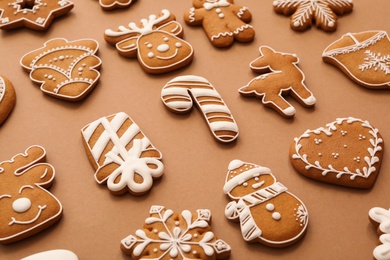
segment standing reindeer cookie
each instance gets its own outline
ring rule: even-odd
[[[241,232],[245,241],[250,242],[258,242],[273,247],[284,247],[292,244],[299,240],[305,233],[308,223],[308,212],[306,207],[301,200],[291,193],[287,191],[287,188],[276,180],[269,168],[259,166],[255,164],[243,162],[239,160],[232,160],[229,165],[225,184],[223,190],[233,201],[226,206],[225,212],[225,216],[229,219],[236,222],[240,221]]]
[[[62,215],[62,206],[58,199],[46,189],[50,187],[55,177],[55,171],[52,165],[45,163],[46,151],[41,146],[31,146],[23,153],[15,155],[11,160],[0,162],[0,207],[1,211],[0,218],[0,244],[11,243],[20,240],[37,233],[45,229],[59,221]]]
[[[283,53],[274,51],[272,48],[265,46],[260,46],[260,52],[261,56],[255,60],[250,65],[252,71],[263,74],[251,80],[246,86],[239,89],[239,93],[245,96],[255,96],[262,99],[263,104],[275,110],[285,117],[293,117],[296,112],[295,108],[291,105],[283,98],[282,94],[290,94],[301,104],[306,107],[314,106],[316,99],[313,94],[309,91],[304,82],[305,78],[303,73],[297,65],[299,62],[299,58],[294,54]]]
[[[253,40],[255,36],[255,32],[252,26],[248,24],[251,20],[252,16],[247,7],[235,5],[233,0],[193,0],[193,6],[189,11],[184,14],[184,20],[189,25],[202,25],[211,43],[216,47],[227,47],[232,45],[235,40],[242,42],[248,42]]]
[[[111,44],[115,45],[120,55],[129,58],[134,58],[138,57],[139,62],[142,68],[147,72],[153,74],[159,74],[169,72],[183,67],[192,61],[194,52],[192,46],[181,38],[183,35],[183,28],[179,23],[175,21],[175,16],[168,11],[164,9],[159,16],[154,15],[150,15],[148,19],[142,19],[140,25],[137,25],[133,22],[129,23],[128,27],[123,26],[119,26],[118,30],[107,29],[104,36],[106,41]]]

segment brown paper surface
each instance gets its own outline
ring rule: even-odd
[[[142,227],[152,205],[162,205],[175,211],[209,208],[213,214],[212,227],[216,235],[232,246],[232,260],[247,259],[370,259],[379,237],[367,218],[369,209],[376,206],[389,208],[390,153],[385,151],[381,171],[374,187],[369,190],[350,189],[319,182],[303,177],[294,170],[289,160],[288,153],[291,142],[306,130],[321,127],[337,118],[351,116],[365,119],[380,130],[385,142],[390,140],[389,116],[390,92],[386,90],[378,91],[363,88],[353,82],[336,68],[323,62],[321,56],[324,49],[347,32],[359,32],[369,30],[382,30],[390,32],[388,20],[389,0],[355,0],[353,13],[339,17],[337,32],[327,33],[314,27],[304,32],[293,31],[289,24],[289,17],[276,14],[272,9],[272,1],[236,0],[237,4],[246,5],[253,14],[252,26],[256,29],[255,41],[246,44],[234,43],[231,48],[217,49],[210,44],[202,28],[189,26],[183,23],[183,13],[192,6],[192,1],[164,0],[139,0],[129,8],[110,12],[103,11],[96,0],[75,1],[75,8],[67,15],[56,19],[47,31],[41,32],[25,29],[0,32],[0,73],[12,82],[18,96],[13,113],[0,128],[0,161],[7,160],[34,144],[43,146],[47,151],[47,162],[53,165],[56,171],[55,183],[50,190],[63,204],[64,214],[59,223],[39,234],[13,244],[0,246],[0,259],[18,259],[42,251],[61,248],[73,251],[82,259],[129,259],[119,248],[120,241]],[[275,249],[259,244],[248,244],[242,239],[239,224],[231,222],[224,217],[224,209],[229,200],[222,190],[229,162],[235,158],[270,168],[277,179],[305,203],[309,211],[309,224],[306,236],[295,245],[282,249]],[[127,113],[139,126],[155,147],[162,152],[165,172],[161,180],[156,182],[150,193],[140,197],[129,195],[113,196],[105,186],[96,184],[94,173],[84,149],[80,130],[95,119],[122,111]],[[44,94],[19,64],[21,57],[29,51],[42,47],[44,42],[57,37],[73,40],[91,37],[100,43],[99,56],[102,60],[101,80],[92,93],[82,101],[74,103],[53,98]],[[195,54],[192,64],[180,70],[161,75],[151,75],[144,72],[136,59],[121,58],[114,47],[105,42],[103,36],[105,29],[113,29],[159,12],[165,8],[170,10],[184,27],[184,39],[193,45]],[[296,53],[300,59],[300,66],[306,77],[305,83],[318,100],[314,108],[305,108],[292,98],[288,98],[297,111],[294,119],[285,119],[276,112],[262,105],[259,99],[241,97],[237,90],[258,75],[250,71],[249,63],[259,56],[258,47],[267,45],[280,52]],[[218,91],[231,111],[238,125],[240,133],[236,143],[222,144],[215,141],[198,109],[187,115],[175,115],[164,107],[160,97],[162,88],[170,79],[182,75],[197,75],[207,78]]]

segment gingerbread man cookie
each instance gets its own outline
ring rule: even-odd
[[[379,207],[375,207],[369,210],[369,218],[372,224],[377,227],[377,232],[380,236],[379,240],[381,244],[375,248],[373,252],[373,255],[376,260],[390,260],[390,209],[388,210]]]
[[[129,58],[138,58],[141,67],[147,72],[153,74],[159,74],[169,72],[184,67],[192,61],[194,52],[192,46],[187,42],[182,39],[183,35],[183,29],[179,22],[175,22],[175,16],[171,14],[168,10],[164,9],[159,16],[154,15],[150,15],[148,19],[142,19],[140,24],[138,25],[133,22],[129,23],[128,27],[123,26],[119,26],[118,30],[106,29],[104,36],[106,41],[111,44],[115,45],[120,55]]]
[[[226,206],[225,215],[228,219],[236,222],[239,221],[242,235],[245,241],[250,242],[258,242],[273,247],[284,247],[292,244],[299,240],[305,234],[309,219],[307,208],[300,199],[288,191],[286,187],[277,181],[269,168],[259,166],[255,164],[243,162],[239,160],[232,160],[229,165],[225,184],[223,190],[233,201]]]
[[[253,40],[255,36],[255,32],[252,26],[248,24],[253,17],[247,7],[235,5],[233,0],[193,0],[193,6],[189,11],[184,14],[184,20],[189,25],[202,25],[211,43],[216,47],[227,47],[232,45],[235,40],[242,42],[248,42]]]
[[[59,221],[62,215],[62,206],[58,199],[46,189],[50,187],[54,179],[55,173],[53,166],[44,162],[46,155],[46,151],[41,146],[31,146],[22,154],[18,154],[8,161],[4,161],[0,163],[0,206],[1,210],[0,219],[0,243],[6,244],[20,240],[37,233],[45,229]]]
[[[57,38],[45,42],[44,47],[30,52],[23,56],[20,62],[23,68],[30,73],[30,79],[34,82],[41,85],[40,89],[46,94],[61,99],[72,101],[77,101],[82,99],[90,93],[97,84],[100,78],[99,70],[102,62],[99,57],[96,56],[99,46],[97,41],[90,39],[84,39],[73,41],[69,41],[62,38]]]
[[[339,118],[323,127],[318,128],[314,130],[307,130],[299,137],[295,138],[290,147],[290,160],[295,169],[304,176],[320,181],[349,187],[360,188],[369,188],[373,186],[379,172],[381,166],[384,149],[384,143],[378,129],[374,127],[368,122],[357,118],[350,117],[348,118]]]
[[[54,18],[67,14],[73,7],[73,2],[66,0],[0,0],[0,29],[6,29],[4,30],[12,29],[24,26],[31,29],[38,30],[46,30],[50,25]]]
[[[82,129],[82,135],[86,151],[89,159],[95,170],[95,180],[100,184],[106,183],[110,192],[116,195],[120,195],[129,192],[135,195],[141,195],[149,191],[153,184],[153,180],[162,176],[164,169],[163,163],[161,162],[162,156],[159,150],[154,147],[138,126],[127,114],[121,112],[116,114],[101,118],[89,124]]]
[[[131,235],[125,238],[121,242],[121,250],[125,253],[131,256],[133,260],[148,259],[163,260],[168,259],[172,260],[191,259],[207,260],[224,259],[229,257],[231,249],[229,245],[222,240],[217,238],[211,230],[210,224],[211,220],[211,214],[210,210],[204,209],[199,209],[195,212],[185,210],[180,213],[176,213],[162,206],[152,206],[150,210],[150,217],[146,219],[143,229],[139,229],[135,232],[135,236]]]
[[[9,115],[13,109],[16,101],[16,94],[12,84],[8,79],[3,76],[0,75],[0,125],[4,122]]]
[[[302,31],[311,27],[313,21],[315,21],[315,25],[325,31],[335,31],[337,28],[337,15],[340,15],[351,12],[353,8],[352,0],[274,0],[273,3],[274,11],[277,13],[287,15],[291,15],[290,22],[291,28],[298,31]]]
[[[316,102],[316,99],[313,94],[309,91],[304,82],[305,78],[304,73],[298,68],[299,59],[295,54],[291,54],[278,52],[267,46],[262,46],[259,48],[260,56],[249,65],[253,72],[261,73],[261,75],[253,79],[245,86],[239,89],[239,93],[249,97],[254,96],[262,99],[262,103],[266,106],[272,108],[285,117],[293,117],[296,112],[295,108],[291,105],[283,98],[282,94],[290,94],[299,101],[299,103],[306,107],[314,106]]]
[[[370,89],[386,89],[390,88],[390,40],[388,34],[384,31],[364,31],[366,32],[354,33],[348,33],[344,35],[339,39],[329,45],[325,50],[322,55],[324,61],[333,65],[338,68],[357,84]]]
[[[100,5],[103,9],[104,10],[108,11],[120,8],[126,8],[131,5],[131,3],[135,1],[131,0],[99,0],[99,3]]]

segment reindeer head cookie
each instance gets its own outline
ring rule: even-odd
[[[58,199],[45,189],[50,187],[53,181],[55,174],[54,168],[50,164],[44,163],[46,152],[41,146],[31,146],[22,154],[18,154],[8,161],[4,161],[0,163],[0,207],[1,211],[0,218],[0,243],[11,243],[35,234],[52,225],[58,221],[62,215],[62,206]]]
[[[269,168],[263,167],[250,163],[246,163],[239,160],[233,160],[229,165],[225,184],[223,190],[233,201],[226,206],[225,212],[225,216],[229,219],[236,222],[239,221],[242,235],[245,241],[250,242],[258,242],[273,247],[284,247],[293,244],[303,236],[306,230],[308,223],[308,214],[307,209],[301,200],[291,193],[287,191],[287,188],[276,180]]]
[[[189,25],[202,25],[211,43],[216,47],[227,47],[232,45],[235,40],[242,42],[248,42],[253,40],[255,36],[255,32],[251,25],[247,24],[251,21],[252,16],[247,7],[235,5],[233,0],[193,0],[193,6],[189,11],[184,14],[184,20]]]
[[[159,16],[154,15],[150,15],[148,19],[142,19],[141,24],[129,23],[128,28],[124,26],[120,26],[117,31],[109,29],[105,30],[105,40],[109,43],[115,45],[121,56],[132,58],[137,57],[142,68],[147,72],[153,74],[157,74],[169,72],[180,68],[191,62],[193,57],[193,50],[192,46],[181,38],[183,35],[183,29],[181,25],[175,21],[175,17],[167,10],[164,9]]]
[[[291,54],[278,52],[267,46],[260,46],[260,52],[261,56],[253,61],[250,65],[250,68],[257,73],[261,73],[261,75],[253,79],[245,86],[239,89],[239,93],[249,97],[253,96],[261,98],[263,104],[275,110],[285,117],[293,117],[296,112],[295,108],[286,101],[282,95],[285,94],[290,94],[301,104],[306,107],[314,106],[316,102],[316,99],[313,94],[309,91],[304,82],[305,76],[298,66],[299,60],[295,54]]]

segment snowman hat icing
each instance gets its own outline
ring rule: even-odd
[[[229,180],[227,176],[226,182],[223,188],[223,189],[225,193],[226,194],[230,193],[234,188],[240,185],[244,182],[252,178],[257,177],[264,174],[270,174],[272,173],[270,169],[266,167],[262,167],[260,166],[254,165],[254,167],[241,172],[238,172],[238,174]],[[234,171],[234,170],[239,168],[245,164],[247,164],[246,163],[240,160],[233,160],[229,163],[228,170],[230,171]]]

